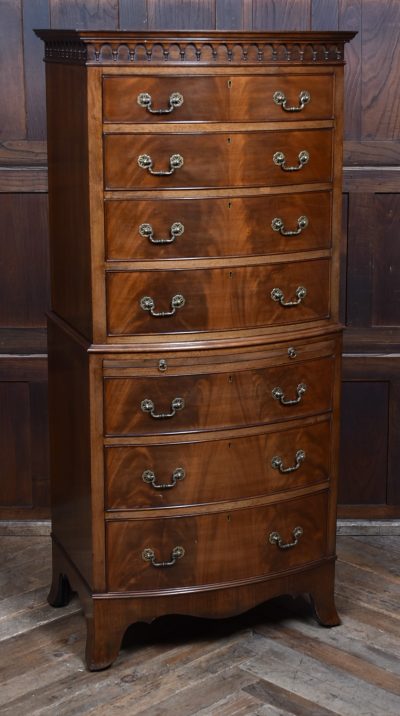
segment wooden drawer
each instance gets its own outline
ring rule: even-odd
[[[224,268],[163,271],[112,271],[107,273],[107,315],[108,335],[125,335],[232,329],[271,325],[282,325],[328,318],[330,313],[330,259],[279,264]],[[282,301],[293,303],[302,299],[298,305],[284,306],[272,297],[273,289],[279,289],[283,295]],[[165,313],[173,315],[151,315],[149,308],[155,313]],[[306,295],[302,297],[301,289],[306,289]],[[147,299],[152,299],[152,306]]]
[[[207,372],[195,374],[186,374],[170,376],[165,374],[156,378],[144,377],[105,377],[104,382],[104,427],[106,436],[116,436],[150,434],[164,434],[262,424],[325,412],[331,409],[333,384],[334,357],[326,357],[297,363],[290,366],[261,367],[246,371],[246,365],[232,362],[231,366],[209,367]],[[171,417],[156,420],[141,402],[150,400],[154,404],[153,413],[157,415],[173,413]],[[281,388],[285,400],[298,400],[296,404],[284,405],[278,397],[276,388]],[[174,399],[180,399],[185,404],[179,403],[177,409],[173,409]],[[299,385],[306,385],[306,391],[302,394]]]
[[[270,574],[281,572],[322,559],[326,549],[327,493],[316,494],[275,504],[202,515],[109,522],[107,526],[107,587],[109,591],[122,592],[138,590],[180,588],[185,587],[228,583],[241,580],[254,580]],[[184,555],[171,566],[157,567],[142,557],[145,550],[153,550],[156,562],[169,561],[175,547],[183,547]],[[296,546],[284,550],[268,540],[272,533],[279,533],[284,543],[293,542],[293,530],[299,527],[303,530]]]
[[[285,75],[219,76],[163,76],[104,76],[103,81],[103,115],[106,122],[124,123],[135,122],[144,123],[167,122],[274,121],[332,118],[333,106],[333,75]],[[175,107],[169,113],[154,114],[146,108],[146,101],[139,97],[144,93],[151,96],[151,109],[166,110]],[[283,106],[285,100],[274,101],[275,92],[284,93],[286,100],[285,107],[303,107],[298,111],[286,111]],[[309,100],[301,103],[300,94],[308,92]],[[174,97],[177,93],[181,95],[174,105]]]
[[[330,182],[332,177],[332,131],[328,129],[308,130],[203,133],[111,134],[104,136],[105,168],[105,188],[110,189],[146,189],[204,187],[281,186],[317,182]],[[153,162],[152,171],[170,171],[170,158],[177,155],[183,159],[183,165],[173,171],[171,175],[153,176],[148,170],[139,166],[139,157],[149,156]],[[286,158],[286,167],[302,167],[297,171],[285,171],[281,165],[274,162],[274,157],[281,152]],[[308,162],[302,165],[299,158],[302,152],[307,152],[309,156]]]
[[[294,428],[289,428],[237,437],[234,432],[229,439],[200,442],[129,446],[109,446],[105,448],[106,486],[106,506],[108,510],[166,507],[227,501],[281,492],[329,480],[331,453],[330,449],[331,431],[331,421],[329,416],[321,422]]]
[[[329,248],[331,244],[331,192],[305,192],[305,193],[250,197],[236,197],[220,199],[110,200],[105,202],[106,259],[110,261],[116,260],[189,258],[252,255],[262,255]],[[294,236],[286,232],[298,232]]]

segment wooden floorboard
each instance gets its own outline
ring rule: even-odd
[[[16,536],[0,536],[0,713],[4,716],[389,716],[400,716],[400,536],[339,536],[336,591],[342,626],[327,630],[317,625],[305,600],[277,599],[237,618],[216,621],[171,617],[160,620],[151,625],[136,625],[129,630],[118,658],[113,667],[105,672],[89,673],[84,667],[85,625],[78,600],[74,598],[67,608],[53,609],[45,602],[51,572],[49,536],[26,535]]]

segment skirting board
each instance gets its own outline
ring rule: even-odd
[[[370,535],[383,536],[400,535],[400,520],[396,519],[369,520],[339,519],[337,522],[337,535],[357,536]],[[35,521],[31,520],[21,521],[5,521],[0,521],[0,536],[49,536],[51,531],[51,521],[47,520]]]

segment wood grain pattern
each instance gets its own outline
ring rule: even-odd
[[[309,28],[310,8],[310,0],[279,0],[272,0],[266,4],[263,0],[253,0],[253,30],[268,30],[270,29],[282,31],[299,30],[305,30]]]
[[[30,471],[31,447],[29,429],[30,415],[29,386],[24,382],[6,383],[0,382],[0,420],[2,427],[0,442],[0,460],[2,467],[2,477],[0,485],[0,503],[7,507],[21,506],[30,507],[32,503],[32,484]]]
[[[344,504],[382,504],[386,502],[387,449],[388,413],[388,382],[357,382],[345,382],[342,400],[343,419],[341,441],[342,460],[340,473],[341,477],[339,488],[340,502]]]
[[[190,442],[160,445],[125,447],[107,446],[105,450],[106,476],[106,503],[109,510],[155,507],[224,501],[277,492],[326,481],[330,473],[330,421],[326,419],[311,425],[265,433],[202,443]],[[166,489],[158,489],[143,479],[144,471],[151,470],[155,475],[155,485],[174,483],[173,474],[180,466],[186,475],[173,487]],[[283,474],[270,464],[277,455],[282,461],[282,469],[297,466],[296,454],[300,449],[305,453],[305,458],[296,471]]]
[[[326,514],[326,493],[322,492],[299,500],[288,500],[277,505],[252,508],[187,518],[182,516],[177,519],[147,519],[140,522],[132,521],[110,521],[107,525],[107,552],[108,556],[107,583],[109,592],[136,591],[228,583],[268,575],[322,559],[326,551],[325,520],[320,517]],[[142,552],[147,548],[153,548],[157,561],[169,560],[172,549],[177,545],[182,545],[186,553],[169,569],[156,569],[142,558]],[[304,533],[294,549],[281,550],[278,546],[269,542],[269,533],[278,531],[285,543],[293,540],[292,532],[300,520]]]
[[[47,229],[48,222],[46,197],[39,195],[0,194],[0,222],[5,228],[4,238],[0,246],[0,324],[5,327],[40,327],[45,325],[45,312],[49,306],[49,293]]]
[[[296,324],[330,318],[330,263],[327,259],[273,265],[185,270],[175,271],[164,270],[132,272],[110,271],[107,275],[107,292],[108,300],[107,315],[108,335],[161,334],[188,331],[223,330],[258,326]],[[174,312],[171,316],[154,316],[141,306],[143,297],[152,297],[155,312]],[[294,302],[293,306],[285,307],[271,297],[275,287],[282,291],[285,302]],[[185,304],[178,308],[172,307],[173,296],[183,296]],[[297,293],[299,288],[306,288],[307,294],[301,301]]]
[[[0,140],[20,139],[25,137],[26,127],[23,64],[22,51],[15,53],[15,48],[22,49],[22,44],[21,1],[3,0],[1,7],[1,24],[2,30],[0,48],[0,66],[5,69],[0,73],[0,95],[3,99],[1,111],[0,134]],[[12,58],[12,65],[9,59]]]
[[[46,106],[45,91],[45,70],[42,61],[42,47],[39,39],[35,36],[33,29],[38,26],[48,26],[50,22],[49,0],[37,0],[33,3],[28,0],[23,0],[22,5],[23,35],[23,50],[26,104],[27,126],[27,135],[29,139],[46,139],[46,123],[45,110]]]
[[[158,29],[210,29],[215,27],[215,2],[212,0],[205,0],[198,2],[191,0],[147,0],[148,16],[148,27],[155,30]]]
[[[332,132],[328,129],[271,132],[227,133],[192,133],[144,135],[140,134],[110,134],[105,136],[104,147],[105,175],[105,189],[150,189],[204,187],[288,186],[303,183],[320,183],[332,181]],[[154,176],[137,164],[140,155],[148,155],[152,158],[154,171],[166,171],[170,169],[170,157],[179,153],[185,162],[170,176]],[[284,152],[287,167],[300,166],[299,153],[306,150],[311,158],[297,171],[285,171],[272,160],[275,152]]]
[[[344,625],[333,630],[321,630],[311,619],[309,607],[302,601],[281,599],[239,617],[220,621],[172,617],[136,627],[135,638],[128,634],[113,670],[97,674],[82,670],[85,625],[77,601],[73,600],[67,609],[53,610],[45,604],[45,590],[50,574],[50,546],[48,537],[1,537],[1,610],[4,615],[2,637],[3,670],[0,704],[6,716],[31,712],[35,716],[45,709],[59,712],[66,716],[116,716],[121,713],[174,715],[178,708],[183,715],[207,712],[212,716],[240,716],[277,711],[285,716],[294,713],[299,716],[330,716],[334,713],[359,713],[360,709],[374,713],[396,714],[398,710],[398,646],[399,630],[396,602],[388,594],[398,592],[399,537],[338,537],[337,596]],[[32,563],[42,565],[33,576]],[[323,686],[326,674],[329,686]]]
[[[212,199],[193,198],[189,203],[186,199],[150,200],[119,200],[105,201],[106,256],[109,261],[124,261],[141,259],[152,260],[183,258],[276,254],[329,248],[331,239],[331,197],[330,192],[312,192],[273,196],[216,198]],[[176,221],[183,225],[184,233],[169,244],[155,244],[140,233],[140,226],[149,223],[153,230],[152,241],[172,240],[171,228]],[[299,218],[307,216],[308,224],[297,236],[285,236],[272,228],[273,219],[280,218],[284,223],[282,231],[299,231]]]
[[[170,377],[165,375],[162,380],[138,378],[105,378],[105,434],[110,436],[144,434],[167,434],[197,430],[260,424],[320,413],[330,410],[332,403],[333,360],[329,357],[295,364],[289,372],[282,367],[253,370],[241,370],[232,363],[232,373],[211,373],[207,375]],[[185,407],[168,420],[154,420],[140,408],[142,399],[149,398],[154,402],[157,413],[170,411],[171,401],[176,397],[184,398]],[[272,397],[272,390],[278,386],[282,388],[287,398],[296,399],[296,388],[301,383],[306,383],[307,389],[301,401],[294,405],[283,405]]]
[[[65,28],[109,28],[116,29],[118,25],[118,0],[69,0],[67,3],[62,0],[50,0],[51,24],[52,27]]]
[[[326,73],[307,77],[294,75],[271,75],[267,76],[253,75],[228,77],[198,76],[189,78],[181,75],[168,77],[126,77],[110,76],[103,79],[103,113],[105,122],[124,123],[137,122],[141,123],[192,122],[210,122],[233,121],[247,122],[256,121],[293,121],[293,114],[274,102],[274,93],[279,90],[284,93],[289,107],[302,107],[299,98],[302,91],[307,90],[311,99],[295,115],[297,119],[331,119],[333,114],[333,74]],[[173,93],[180,92],[184,102],[169,114],[153,114],[138,104],[138,96],[144,92],[149,93],[152,99],[152,109],[168,109],[170,105],[169,100]]]

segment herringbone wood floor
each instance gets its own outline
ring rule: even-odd
[[[47,605],[46,597],[50,576],[50,546],[48,537],[0,537],[0,713],[4,716],[166,716],[170,715],[240,716],[249,714],[259,716],[400,716],[400,537],[338,537],[337,604],[343,622],[342,626],[329,630],[319,627],[311,618],[308,606],[300,600],[280,599],[235,619],[214,622],[181,618],[166,618],[150,626],[139,625],[128,632],[118,659],[109,671],[88,674],[83,663],[85,624],[76,598],[67,608],[56,610]]]

